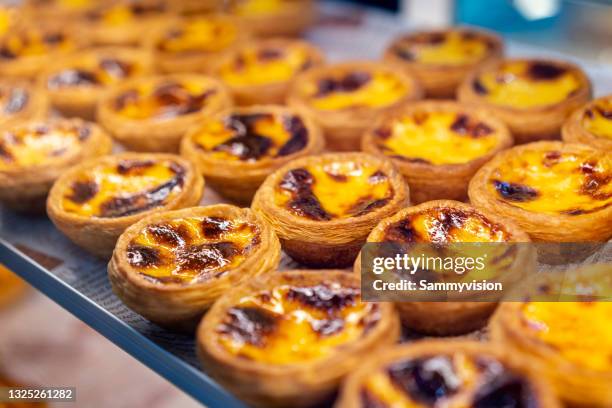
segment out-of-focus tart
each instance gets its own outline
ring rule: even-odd
[[[226,0],[172,0],[169,5],[173,11],[183,15],[196,15],[211,12],[219,12],[224,11],[226,4]]]
[[[64,22],[68,22],[81,16],[97,4],[101,2],[100,0],[24,0],[22,3],[23,10],[25,17],[33,21],[55,22],[60,19]]]
[[[502,256],[510,246],[494,244],[516,242],[530,242],[529,236],[513,223],[486,211],[479,210],[467,204],[448,200],[437,200],[404,209],[394,215],[381,221],[372,231],[367,239],[367,243],[383,243],[398,244],[398,253],[412,245],[427,244],[439,246],[450,245],[455,257],[463,250],[467,253],[472,251],[471,257],[475,257],[474,246],[461,247],[456,243],[491,243],[490,248],[484,247],[482,253],[492,260],[485,261],[485,268],[479,271],[474,268],[461,274],[433,269],[429,272],[437,273],[440,277],[428,278],[428,282],[470,282],[474,279],[484,279],[504,283],[508,286],[519,281],[523,274],[535,268],[535,255],[526,245],[518,245],[513,248],[509,257]],[[496,307],[496,302],[472,301],[418,302],[396,302],[403,324],[421,333],[440,335],[452,335],[463,334],[483,327]],[[354,270],[355,274],[362,274],[361,256],[355,261]]]
[[[347,267],[353,263],[367,236],[380,219],[389,216],[405,206],[409,200],[409,192],[403,178],[390,161],[362,153],[332,153],[298,159],[287,164],[268,177],[257,192],[253,200],[252,208],[266,219],[274,228],[286,253],[301,264],[317,267]]]
[[[612,331],[609,323],[612,318],[612,303],[608,303],[612,285],[612,267],[608,264],[589,266],[565,274],[557,272],[542,278],[542,283],[537,287],[541,292],[548,291],[553,298],[544,300],[547,293],[531,294],[535,299],[527,299],[523,302],[507,302],[502,304],[492,319],[491,328],[492,338],[513,353],[526,355],[533,364],[540,367],[544,375],[552,380],[557,392],[569,406],[609,407],[612,400]],[[604,289],[598,294],[597,287]],[[602,301],[596,301],[602,295]]]
[[[294,81],[288,96],[288,103],[309,113],[322,128],[325,134],[328,147],[332,150],[359,150],[361,137],[364,132],[381,113],[408,101],[419,99],[422,94],[421,88],[417,81],[396,67],[387,64],[372,62],[350,62],[313,68],[297,76]]]
[[[469,28],[452,28],[444,30],[423,31],[402,35],[394,40],[384,53],[384,60],[397,64],[413,75],[417,77],[422,84],[428,97],[441,98],[453,98],[459,85],[470,72],[480,66],[501,57],[503,53],[503,46],[502,41],[498,36],[491,33]]]
[[[70,117],[76,116],[91,120],[95,118],[97,103],[103,96],[108,87],[131,78],[152,73],[152,62],[149,52],[132,48],[124,48],[112,47],[87,51],[74,55],[70,55],[53,62],[43,75],[41,80],[42,84],[47,90],[53,106],[65,116]]]
[[[49,101],[46,93],[26,80],[7,79],[5,80],[0,80],[0,126],[5,127],[15,124],[22,121],[42,119],[47,116],[49,109]]]
[[[196,207],[156,214],[146,217],[130,227],[119,238],[108,267],[109,277],[114,291],[128,307],[159,325],[179,329],[194,329],[205,311],[222,295],[241,283],[256,276],[276,269],[280,258],[280,244],[271,227],[262,221],[250,210],[222,204],[205,207]]]
[[[461,102],[474,102],[482,105],[505,122],[509,127],[517,144],[546,139],[554,139],[559,137],[562,124],[573,111],[588,101],[591,95],[591,85],[585,74],[579,67],[564,61],[548,60],[528,60],[513,59],[498,61],[487,65],[473,72],[459,87],[458,98]]]
[[[193,164],[178,156],[166,154],[152,154],[124,153],[91,160],[74,167],[62,175],[53,186],[47,201],[47,213],[57,228],[77,244],[93,254],[103,257],[109,257],[113,250],[118,237],[131,225],[150,214],[194,206],[200,202],[205,182]]]
[[[239,203],[249,205],[256,191],[268,175],[281,166],[294,159],[321,152],[324,144],[323,137],[320,131],[309,118],[290,108],[275,106],[256,106],[248,108],[242,108],[231,110],[205,120],[191,129],[182,141],[181,148],[181,155],[196,163],[210,186],[226,197]]]
[[[22,8],[17,7],[13,5],[0,5],[0,36],[4,36],[12,30],[21,25],[21,24],[24,19],[23,12]]]
[[[612,153],[594,149],[586,145],[557,142],[537,142],[503,151],[479,170],[470,183],[468,196],[474,205],[513,220],[536,241],[560,242],[607,241],[612,237],[610,222],[612,218]]]
[[[231,106],[231,99],[224,85],[219,81],[211,77],[191,74],[179,74],[175,75],[138,78],[113,87],[98,104],[98,120],[116,139],[130,150],[162,152],[178,152],[181,138],[192,125]]]
[[[290,83],[297,74],[309,68],[322,64],[324,60],[322,53],[314,46],[304,41],[298,40],[277,38],[260,40],[247,43],[230,54],[218,65],[217,74],[230,89],[236,102],[241,105],[266,104],[283,104],[286,99]]]
[[[269,274],[253,279],[229,292],[215,303],[200,325],[197,338],[198,354],[207,373],[248,403],[262,407],[304,407],[317,406],[331,397],[344,376],[356,368],[365,356],[373,354],[397,341],[399,336],[399,321],[391,303],[361,303],[359,281],[354,275],[339,271],[326,270],[320,271],[306,270]]]
[[[27,26],[15,29],[0,38],[0,75],[4,77],[33,79],[44,70],[51,61],[58,56],[71,52],[82,45],[82,40],[72,36],[67,28]]]
[[[612,151],[612,95],[596,99],[573,113],[563,126],[562,131],[563,140],[567,142],[589,144],[587,145],[607,151]]]
[[[314,1],[310,0],[229,0],[229,11],[241,20],[241,25],[243,25],[251,31],[262,36],[295,36],[299,35],[313,24],[316,16],[316,6]]]
[[[187,19],[180,19],[163,27],[154,37],[151,47],[154,53],[156,66],[160,71],[166,73],[189,72],[199,72],[212,73],[218,61],[231,50],[244,41],[247,35],[234,18],[223,15],[212,15],[208,16],[194,17]]]
[[[76,119],[57,119],[44,121],[26,122],[5,128],[0,133],[0,201],[14,210],[26,212],[44,212],[46,196],[52,185],[58,177],[71,167],[86,159],[110,153],[112,146],[111,138],[94,124]]]
[[[0,264],[0,309],[11,305],[16,301],[23,296],[27,288],[27,284],[10,270],[2,264]]]
[[[553,386],[534,369],[529,360],[512,354],[496,344],[451,340],[425,340],[408,345],[404,345],[388,349],[369,358],[345,381],[335,408],[388,408],[395,407],[468,408],[518,407],[561,408],[561,404],[554,394]]]
[[[405,105],[382,117],[365,135],[362,141],[362,151],[384,156],[391,159],[409,183],[413,203],[419,203],[435,199],[453,199],[462,201],[467,198],[467,188],[470,180],[479,168],[498,152],[512,145],[512,138],[506,126],[483,110],[476,107],[448,101],[424,101]]]

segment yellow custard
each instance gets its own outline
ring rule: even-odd
[[[9,304],[19,295],[24,292],[27,286],[21,279],[10,270],[2,264],[0,264],[0,306],[5,306],[3,305]]]
[[[17,10],[16,8],[8,6],[0,6],[0,35],[4,36],[8,33],[11,28],[18,21]]]
[[[607,153],[599,154],[586,152],[564,153],[556,151],[523,150],[520,155],[511,156],[501,165],[491,173],[488,188],[498,199],[517,207],[537,213],[577,215],[598,211],[612,205],[612,155]]]
[[[540,340],[561,356],[574,364],[590,369],[608,372],[612,371],[612,327],[609,323],[612,319],[612,304],[605,302],[533,302],[524,304],[522,311],[526,326],[530,331],[531,335]]]
[[[235,13],[239,15],[262,15],[268,14],[275,13],[284,8],[286,0],[241,0],[237,2],[237,5],[231,10]]]
[[[303,217],[321,221],[346,218],[364,215],[387,204],[392,199],[394,192],[389,176],[380,170],[378,166],[347,161],[339,161],[325,164],[313,165],[289,171],[278,184],[275,193],[275,204],[286,209],[295,214]]]
[[[127,249],[128,262],[143,275],[159,283],[173,283],[192,284],[220,277],[229,270],[240,265],[259,242],[259,229],[248,221],[237,219],[226,219],[218,217],[189,217],[147,226],[144,230],[131,241]]]
[[[486,56],[490,49],[490,46],[486,39],[476,33],[467,31],[452,31],[445,33],[425,33],[407,37],[396,46],[396,52],[400,57],[411,61],[413,60],[423,64],[440,65],[464,65],[480,61]]]
[[[36,56],[43,55],[54,52],[67,52],[72,51],[75,47],[74,41],[61,32],[49,32],[30,29],[26,31],[22,30],[12,31],[3,37],[0,41],[0,60],[9,60],[21,57]]]
[[[337,284],[321,284],[316,286],[296,287],[285,285],[243,299],[227,311],[224,320],[217,327],[217,336],[219,344],[229,352],[239,357],[266,364],[283,365],[311,362],[333,356],[336,350],[362,337],[378,320],[377,305],[373,303],[361,303],[358,288],[344,288]]]
[[[65,190],[63,194],[62,205],[64,211],[81,216],[114,218],[136,214],[151,209],[162,206],[175,197],[182,189],[186,170],[175,161],[166,160],[120,160],[117,164],[101,163],[79,174]]]
[[[399,101],[406,96],[409,90],[406,84],[399,78],[391,72],[375,71],[377,72],[356,71],[322,78],[302,84],[301,93],[308,98],[308,104],[317,109],[327,111],[334,111],[359,107],[380,108],[389,106]]]
[[[124,80],[144,73],[144,68],[137,60],[117,58],[110,55],[97,55],[85,54],[79,61],[75,61],[67,64],[50,75],[47,81],[47,85],[50,89],[75,86],[104,86],[118,83]]]
[[[236,42],[238,31],[238,27],[233,23],[228,20],[219,18],[201,18],[187,21],[180,26],[172,28],[165,36],[158,41],[157,47],[164,51],[177,53],[197,51],[212,52],[222,51]]]
[[[483,72],[474,82],[474,90],[491,102],[495,104],[520,108],[531,108],[556,104],[564,101],[582,86],[581,82],[575,73],[563,67],[544,62],[506,62],[497,70]]]
[[[464,114],[459,114],[455,112],[420,112],[393,120],[391,124],[375,133],[379,140],[378,145],[386,155],[426,162],[434,165],[453,164],[464,164],[488,154],[499,144],[495,129],[486,124]]]
[[[67,123],[46,124],[42,123],[30,125],[15,127],[0,133],[0,170],[4,170],[48,165],[58,161],[78,154],[82,148],[82,143],[90,136],[90,129],[86,125],[78,126]]]
[[[582,119],[582,125],[585,130],[598,137],[607,138],[612,139],[612,98],[601,98],[594,102],[593,106],[587,109]]]
[[[243,49],[234,57],[220,67],[219,74],[222,80],[227,83],[234,86],[262,85],[270,83],[285,82],[290,80],[299,72],[306,68],[310,63],[310,59],[307,52],[302,46],[294,44],[283,47],[267,46],[265,44],[260,46],[254,46]]]

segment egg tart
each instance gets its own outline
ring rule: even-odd
[[[348,267],[353,263],[367,236],[380,219],[389,216],[405,206],[409,200],[409,190],[402,177],[391,163],[375,156],[362,153],[331,153],[297,159],[280,168],[267,178],[256,193],[251,207],[272,225],[280,239],[284,251],[299,263],[314,267]]]
[[[363,133],[380,114],[405,102],[421,98],[421,87],[414,79],[392,65],[373,62],[349,62],[313,68],[302,73],[296,77],[289,92],[288,99],[289,105],[303,109],[311,115],[324,131],[328,147],[332,150],[359,150],[360,140]]]
[[[405,177],[410,186],[412,202],[419,203],[436,199],[452,199],[464,201],[467,197],[467,188],[470,180],[477,170],[498,152],[512,145],[512,138],[506,126],[483,110],[473,106],[463,105],[448,101],[424,101],[405,105],[380,118],[374,126],[367,132],[362,140],[362,151],[390,158]]]
[[[199,165],[200,170],[210,186],[227,198],[242,204],[249,205],[256,191],[268,175],[284,164],[294,159],[312,154],[321,153],[324,142],[320,131],[309,118],[290,108],[275,106],[257,106],[230,110],[205,120],[191,129],[182,141],[180,154]]]
[[[5,127],[24,121],[42,119],[47,116],[49,109],[49,101],[46,93],[26,80],[6,79],[0,81],[0,126]]]
[[[562,124],[573,111],[588,101],[591,95],[591,85],[585,74],[579,67],[564,61],[548,60],[530,60],[513,59],[493,62],[470,74],[458,89],[458,99],[462,102],[472,102],[480,104],[504,121],[510,129],[517,144],[527,143],[538,140],[559,138]]]
[[[156,66],[162,72],[166,73],[189,72],[199,72],[212,73],[217,61],[242,42],[249,37],[234,18],[222,15],[210,15],[177,20],[165,26],[154,36],[151,46],[154,52]]]
[[[44,212],[46,196],[52,185],[58,177],[73,166],[86,159],[110,153],[113,141],[97,125],[77,119],[55,119],[43,121],[26,122],[5,128],[0,132],[0,202],[17,211],[35,213]]]
[[[131,151],[178,152],[181,138],[192,125],[231,106],[231,99],[224,85],[219,81],[211,77],[192,74],[173,75],[137,78],[115,86],[104,97],[99,103],[97,113],[99,123],[111,133],[114,138]]]
[[[28,26],[15,29],[0,38],[0,75],[3,77],[33,79],[52,61],[57,57],[71,52],[83,45],[83,40],[70,35],[68,28],[63,28],[39,26],[38,27]]]
[[[23,296],[27,289],[27,284],[10,270],[0,263],[0,310],[5,307],[9,306]]]
[[[568,406],[609,407],[612,400],[612,333],[609,322],[612,317],[612,305],[609,301],[612,268],[609,264],[588,266],[560,278],[552,274],[543,280],[539,290],[561,293],[565,291],[581,294],[573,297],[566,296],[558,301],[545,301],[539,296],[534,300],[526,298],[524,302],[509,302],[502,304],[491,321],[491,337],[510,352],[527,356],[533,365],[539,366],[544,375],[551,379],[558,393]],[[606,286],[605,294],[608,298],[602,301],[597,301],[597,292],[591,284]],[[558,286],[562,284],[564,288],[560,292]]]
[[[169,5],[174,12],[184,15],[196,15],[210,12],[221,11],[225,9],[226,4],[226,0],[173,0]]]
[[[97,104],[109,87],[135,77],[152,73],[152,62],[149,52],[132,48],[112,47],[88,51],[58,59],[47,69],[42,77],[42,85],[46,88],[54,108],[61,112],[64,116],[71,117],[75,116],[94,120]]]
[[[401,66],[409,73],[417,77],[422,84],[428,97],[437,98],[454,98],[457,88],[466,76],[477,67],[500,58],[503,53],[503,44],[501,38],[494,34],[470,28],[452,28],[444,30],[421,31],[403,35],[395,39],[384,53],[384,60]]]
[[[21,26],[24,19],[23,13],[23,9],[13,5],[0,5],[0,37],[5,35],[17,27]]]
[[[354,275],[332,270],[311,271],[293,271],[264,275],[249,281],[224,295],[213,306],[199,326],[197,342],[198,354],[206,372],[221,384],[251,405],[265,407],[305,407],[316,406],[332,397],[342,378],[357,367],[365,356],[375,353],[397,341],[399,336],[399,321],[391,303],[361,303],[359,281]]]
[[[529,360],[512,354],[496,344],[451,340],[426,340],[387,349],[368,359],[346,379],[335,408],[406,408],[410,407],[455,408],[499,408],[504,407],[529,408],[562,408],[561,404],[555,396],[551,384],[531,367]]]
[[[479,208],[483,208],[514,221],[536,241],[557,242],[605,242],[612,237],[610,222],[612,218],[612,153],[594,149],[585,145],[548,141],[543,141],[516,147],[502,152],[479,170],[470,183],[469,196],[472,203]]]
[[[529,242],[529,236],[513,223],[486,211],[479,210],[467,204],[448,200],[438,200],[403,209],[391,217],[383,219],[372,231],[367,239],[367,243],[386,243],[399,244],[397,252],[399,254],[413,244],[434,244],[440,248],[458,243],[492,243],[481,252],[490,259],[485,261],[485,269],[478,271],[474,269],[463,274],[449,273],[445,270],[430,270],[439,276],[427,278],[428,282],[469,282],[475,279],[485,279],[502,283],[507,287],[520,281],[523,274],[535,269],[535,254],[525,245],[509,246],[496,244],[515,242]],[[422,333],[436,335],[453,335],[464,334],[482,328],[496,307],[496,302],[476,301],[447,301],[441,302],[429,301],[397,302],[396,305],[405,326]],[[464,251],[474,257],[474,247],[455,245],[451,250],[456,252],[453,256],[461,255]],[[362,275],[362,259],[360,255],[355,262],[354,273]],[[511,256],[503,256],[509,250]]]
[[[218,77],[230,88],[236,102],[241,105],[268,104],[283,104],[287,96],[290,82],[299,73],[314,66],[320,65],[324,60],[322,53],[314,46],[304,41],[298,40],[276,38],[278,39],[267,39],[249,42],[228,55],[219,65],[216,72]]]
[[[108,267],[109,277],[114,291],[128,307],[159,325],[176,329],[194,329],[202,315],[219,297],[241,283],[256,276],[276,269],[280,258],[280,245],[271,227],[262,221],[250,210],[222,204],[205,207],[197,207],[159,213],[146,217],[130,227],[119,238]]]
[[[75,243],[93,254],[103,257],[109,257],[113,250],[117,239],[127,227],[150,214],[194,206],[198,204],[203,193],[204,181],[193,164],[178,156],[166,154],[123,153],[118,155],[106,156],[77,165],[61,176],[53,186],[47,200],[47,213],[57,228]]]
[[[316,9],[315,2],[311,0],[229,0],[229,11],[240,19],[242,25],[258,35],[263,36],[296,36],[301,34],[313,24],[317,14]]]
[[[583,143],[609,152],[612,151],[612,94],[595,100],[575,111],[565,123],[562,129],[563,140],[572,143]]]

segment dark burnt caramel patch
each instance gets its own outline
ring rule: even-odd
[[[326,212],[312,190],[312,186],[315,181],[311,173],[307,169],[299,168],[287,172],[281,181],[279,188],[292,192],[293,198],[287,204],[288,208],[297,214],[315,220],[320,221],[331,220],[331,215]]]
[[[268,336],[274,333],[279,321],[278,316],[259,307],[250,307],[236,307],[229,309],[223,322],[218,328],[218,332],[229,335],[236,340],[259,347],[263,347]]]
[[[496,190],[501,197],[509,201],[518,202],[524,202],[534,200],[538,197],[539,194],[538,191],[531,187],[526,185],[516,183],[506,182],[498,180],[494,180],[493,183]]]
[[[86,86],[99,85],[100,82],[95,73],[80,69],[66,69],[53,75],[49,78],[47,84],[50,89],[73,86]]]
[[[324,78],[319,80],[318,85],[318,89],[316,97],[323,97],[335,92],[353,92],[364,86],[371,81],[372,77],[370,73],[361,71],[357,71],[348,73],[339,78]]]
[[[566,72],[567,70],[564,68],[554,64],[545,62],[533,62],[529,64],[527,71],[527,75],[532,79],[537,81],[546,80],[553,80],[558,78]]]
[[[72,183],[72,193],[67,197],[72,201],[76,203],[82,204],[90,200],[97,194],[99,190],[99,186],[96,182],[92,180],[86,181],[76,181]]]
[[[489,135],[493,133],[493,129],[483,122],[477,120],[467,115],[463,114],[459,114],[454,122],[451,124],[450,129],[456,133],[463,135],[468,136],[475,138],[483,137]]]
[[[126,255],[129,263],[133,266],[144,268],[145,267],[157,266],[161,265],[162,261],[160,253],[158,249],[146,246],[135,244],[130,244],[126,251]]]
[[[129,76],[133,70],[133,66],[129,63],[115,58],[106,57],[101,59],[99,63],[100,68],[113,77],[117,79],[121,79],[125,78]]]
[[[355,304],[358,300],[359,296],[359,290],[355,288],[335,286],[325,283],[323,283],[315,286],[297,287],[290,288],[286,296],[288,300],[295,301],[300,303],[305,306],[324,311],[330,313]]]

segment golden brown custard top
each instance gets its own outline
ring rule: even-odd
[[[9,6],[0,6],[0,35],[3,36],[9,32],[9,31],[15,24],[18,20],[19,16],[17,15],[18,11],[17,7]]]
[[[259,113],[233,113],[219,120],[211,120],[204,123],[192,138],[193,143],[200,149],[220,160],[240,160],[250,162],[271,158],[276,158],[291,155],[304,149],[308,142],[308,132],[305,125],[300,116],[287,113],[276,113],[263,111]]]
[[[486,155],[499,145],[498,131],[483,121],[463,113],[442,110],[431,112],[417,112],[392,119],[374,131],[377,145],[385,155],[411,162],[439,165],[450,164],[464,164]]]
[[[24,168],[47,165],[76,155],[81,151],[83,143],[90,137],[92,130],[88,124],[66,121],[40,123],[14,127],[0,133],[0,170]]]
[[[612,205],[612,154],[607,153],[599,154],[587,151],[567,152],[534,150],[525,150],[519,155],[511,156],[490,174],[488,189],[497,199],[519,208],[536,213],[575,215],[591,213],[604,209]]]
[[[0,85],[0,117],[10,117],[23,111],[28,105],[32,96],[28,87],[17,84],[9,84],[5,83]]]
[[[226,83],[233,86],[240,86],[259,85],[289,81],[298,73],[310,67],[312,62],[307,49],[299,43],[286,43],[282,46],[264,43],[243,48],[219,68],[219,74],[222,80]]]
[[[57,70],[50,75],[47,80],[47,87],[50,89],[59,89],[73,87],[87,87],[106,86],[118,83],[126,79],[142,74],[144,70],[143,66],[136,60],[114,57],[110,55],[94,55],[88,54],[79,61],[69,64]]]
[[[418,33],[406,36],[399,41],[394,45],[393,52],[402,59],[407,61],[433,65],[463,65],[476,63],[486,58],[491,51],[493,47],[491,40],[478,32],[466,30],[459,31],[437,32],[430,32]]]
[[[372,303],[361,303],[358,288],[344,287],[336,283],[326,282],[312,286],[303,286],[283,285],[243,298],[232,307],[227,310],[221,322],[216,328],[217,342],[230,353],[241,358],[274,365],[288,365],[298,363],[307,363],[333,356],[338,351],[367,334],[380,320],[378,304]]]
[[[301,168],[292,169],[285,174],[277,185],[275,191],[275,204],[298,216],[317,221],[325,221],[362,216],[386,205],[394,197],[394,190],[388,174],[375,165],[350,161],[336,161],[331,163],[319,164],[314,164]]]
[[[361,384],[360,406],[364,408],[412,408],[435,407],[462,408],[485,408],[505,406],[521,408],[538,407],[538,399],[531,385],[526,378],[492,357],[484,355],[470,355],[460,352],[450,354],[434,354],[398,360],[368,375]]]
[[[205,108],[212,99],[220,97],[218,88],[211,81],[202,81],[164,82],[160,83],[150,82],[143,82],[136,86],[123,92],[114,98],[114,107],[117,113],[126,118],[137,120],[151,119],[160,120],[166,120],[200,111]]]
[[[607,97],[605,98],[601,98],[595,101],[592,106],[586,109],[582,118],[582,125],[585,130],[598,137],[612,139],[612,97]]]
[[[122,217],[136,214],[165,205],[182,191],[187,169],[178,163],[170,159],[154,160],[122,159],[115,164],[101,163],[80,173],[64,190],[62,202],[63,211],[81,216],[111,218]]]
[[[238,37],[238,28],[233,22],[228,19],[218,18],[197,18],[199,19],[186,20],[179,25],[171,28],[156,42],[156,47],[162,51],[175,53],[204,52],[215,52],[222,51],[235,44]]]
[[[258,227],[246,220],[217,217],[196,216],[171,220],[147,226],[127,246],[127,256],[129,264],[150,281],[157,283],[173,283],[192,284],[218,278],[240,265],[260,241],[260,232]]]
[[[541,61],[509,61],[502,64],[495,70],[485,70],[471,83],[474,91],[494,104],[519,108],[531,108],[556,104],[564,101],[575,94],[582,85],[576,73],[566,67],[552,63]]]
[[[298,90],[307,103],[316,109],[327,111],[334,111],[361,107],[378,108],[386,107],[395,104],[407,95],[410,90],[406,84],[398,76],[391,72],[379,70],[365,70],[357,69],[351,72],[331,73],[300,84]]]
[[[64,33],[60,31],[37,30],[31,28],[26,30],[24,29],[12,31],[0,39],[0,61],[9,61],[17,59],[21,57],[38,56],[56,52],[67,52],[72,51],[75,47],[74,41]]]
[[[143,19],[162,16],[167,9],[163,1],[156,2],[154,1],[131,1],[129,2],[120,2],[114,5],[112,1],[107,5],[101,3],[90,9],[86,15],[86,18],[93,23],[100,23],[105,26],[110,27],[117,27],[126,26]]]
[[[254,16],[270,14],[275,14],[282,11],[289,4],[293,2],[285,0],[243,0],[235,3],[231,10],[235,14],[248,16],[250,15]]]
[[[612,327],[609,323],[612,318],[612,304],[607,302],[530,302],[523,305],[521,310],[523,326],[530,337],[537,339],[567,360],[576,365],[589,369],[612,373]]]

